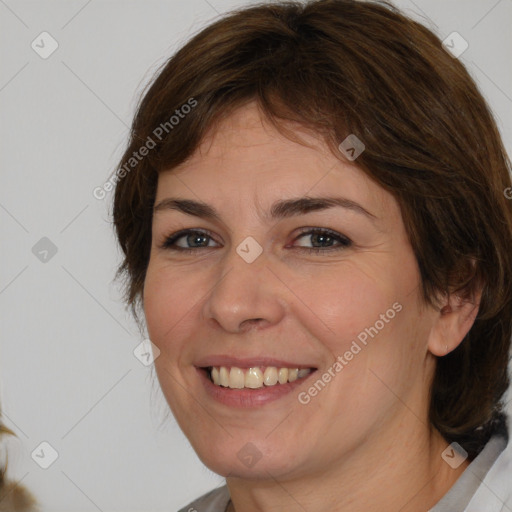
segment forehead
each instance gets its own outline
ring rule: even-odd
[[[328,151],[323,141],[311,131],[295,123],[291,126],[293,130],[307,145],[302,145],[290,140],[277,130],[261,113],[256,103],[252,102],[235,111],[230,115],[209,129],[199,146],[189,159],[174,169],[175,174],[189,169],[214,168],[219,171],[224,168],[230,171],[234,164],[239,163],[236,167],[237,173],[254,170],[272,169],[288,161],[293,161],[305,159],[305,163],[318,165],[326,158]]]
[[[394,200],[391,195],[373,181],[354,163],[335,156],[322,138],[311,131],[297,124],[289,125],[305,144],[300,144],[284,136],[261,114],[254,102],[236,110],[211,129],[191,157],[177,167],[160,173],[158,182],[157,201],[169,194],[209,202],[218,202],[218,208],[236,203],[239,210],[250,205],[263,207],[285,197],[340,195],[368,205],[368,209],[380,212],[393,207]]]

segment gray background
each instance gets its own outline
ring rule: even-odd
[[[152,370],[136,360],[132,352],[142,339],[133,321],[122,305],[118,286],[112,281],[119,256],[109,218],[110,194],[104,201],[93,198],[92,190],[104,183],[120,157],[139,92],[154,70],[194,33],[228,9],[254,2],[238,0],[122,1],[117,0],[43,1],[0,0],[0,149],[2,181],[0,192],[1,247],[0,306],[2,311],[0,365],[0,398],[5,422],[19,437],[5,442],[9,452],[9,475],[32,489],[48,511],[174,511],[203,492],[220,484],[222,479],[202,466],[172,417],[165,420],[166,404],[157,385],[151,386]],[[442,39],[455,30],[470,43],[462,57],[492,107],[509,153],[512,145],[512,91],[511,52],[512,0],[399,0],[396,4],[439,34]],[[30,454],[45,440],[60,454],[58,458],[46,471],[36,464]],[[30,46],[42,31],[48,31],[60,46],[48,59],[42,59]],[[41,262],[31,248],[46,236],[58,250]]]

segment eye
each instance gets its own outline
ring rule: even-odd
[[[191,252],[197,249],[213,247],[207,244],[213,239],[207,231],[193,230],[188,229],[179,231],[165,238],[164,242],[161,244],[161,248],[171,250],[186,252]]]
[[[302,245],[297,246],[302,250],[305,250],[311,252],[324,252],[340,250],[352,246],[352,241],[345,236],[331,230],[324,228],[304,228],[308,231],[303,231],[295,240],[309,237],[310,242],[313,244],[313,247],[306,247]],[[339,245],[332,245],[337,242]]]
[[[294,245],[301,250],[318,253],[340,250],[352,246],[352,241],[345,236],[331,230],[324,228],[305,228],[295,240],[305,239],[309,238],[314,247],[309,247],[302,245]],[[216,247],[209,242],[214,241],[208,231],[187,229],[176,232],[166,237],[160,247],[163,249],[191,253],[198,249],[202,249]]]

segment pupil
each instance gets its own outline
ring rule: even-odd
[[[198,243],[200,246],[201,244],[201,239],[206,240],[206,236],[201,234],[191,234],[193,235],[189,235],[188,241],[193,243],[190,245],[194,245],[194,243]],[[204,244],[204,243],[202,244],[203,246]]]
[[[320,244],[323,242],[332,240],[330,239],[332,238],[328,235],[324,234],[314,234],[313,237],[313,245],[315,245],[315,241],[319,242]]]

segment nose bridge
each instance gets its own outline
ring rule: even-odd
[[[243,324],[249,324],[257,320],[265,324],[270,324],[278,322],[284,312],[278,296],[278,284],[267,267],[269,262],[265,252],[257,247],[254,239],[246,239],[237,246],[233,246],[225,256],[220,267],[219,277],[217,282],[213,287],[204,305],[205,318],[214,319],[226,330],[232,332],[238,332]]]

